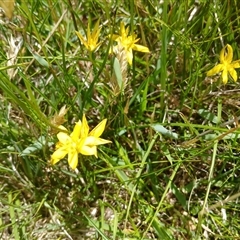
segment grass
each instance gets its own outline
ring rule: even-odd
[[[239,223],[239,133],[238,125],[239,115],[239,95],[238,82],[234,83],[230,78],[225,86],[218,75],[207,77],[206,72],[219,62],[219,53],[227,43],[233,47],[233,60],[240,59],[240,52],[238,44],[240,12],[236,1],[167,1],[77,1],[36,1],[16,1],[12,18],[2,16],[0,28],[0,104],[0,180],[1,184],[0,199],[1,210],[0,219],[1,239],[167,239],[238,239],[240,230]],[[109,119],[102,137],[113,142],[98,147],[98,158],[79,154],[79,162],[76,172],[69,167],[66,158],[53,165],[49,164],[57,141],[53,119],[71,131],[77,121],[82,119],[84,113],[91,129],[104,119]],[[135,52],[132,65],[128,64],[123,52],[108,54],[113,44],[109,36],[118,34],[121,20],[129,27],[129,35],[136,33],[140,44],[149,48],[150,53]],[[75,30],[85,36],[89,22],[92,29],[99,18],[101,28],[100,37],[101,45],[97,51],[89,52],[77,37]],[[63,105],[68,109],[66,114],[58,115]]]

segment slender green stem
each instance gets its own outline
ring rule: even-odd
[[[161,93],[160,98],[161,108],[164,109],[165,107],[166,89],[167,71],[167,27],[165,24],[162,26],[161,41],[162,39],[161,56],[160,64],[161,72],[161,76],[160,80],[161,86]],[[168,17],[167,13],[168,5],[168,1],[165,0],[163,6],[163,20],[166,24],[167,22]]]
[[[204,213],[208,212],[206,210],[206,208],[208,199],[211,188],[212,180],[214,169],[216,158],[218,145],[218,141],[217,139],[214,143],[213,149],[213,153],[211,163],[208,180],[208,184],[206,193],[202,209],[199,213],[198,220],[197,233],[200,234],[201,230],[201,226],[203,218]],[[220,98],[218,100],[218,121],[219,125],[221,121],[222,103],[222,102]]]
[[[153,137],[151,142],[150,143],[148,148],[142,159],[139,169],[139,170],[136,175],[135,179],[138,181],[139,181],[139,177],[141,176],[143,170],[148,157],[152,148],[153,147],[156,140],[159,135],[157,132]],[[133,187],[131,195],[129,202],[127,211],[125,224],[127,223],[127,221],[131,206],[135,193],[137,193],[136,189],[138,184],[137,183],[134,185],[134,189]],[[126,225],[125,226],[126,228]]]
[[[151,220],[143,235],[144,238],[155,220],[160,210],[165,198],[166,198],[168,192],[171,186],[173,180],[178,170],[181,165],[182,162],[183,161],[179,160],[176,165],[174,169],[173,170],[172,175],[171,175],[166,187],[165,188],[164,193],[162,195],[160,202],[159,202],[155,212],[151,219]]]

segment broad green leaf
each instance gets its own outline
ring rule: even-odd
[[[43,148],[46,144],[47,143],[45,138],[46,137],[42,136],[37,139],[39,140],[37,140],[32,144],[30,145],[26,148],[20,153],[20,156],[26,156],[31,154],[39,150],[43,149]],[[52,145],[53,143],[48,142],[48,145]]]
[[[33,56],[38,63],[44,67],[49,68],[50,67],[48,62],[41,56],[32,52]]]
[[[114,73],[115,73],[119,88],[120,89],[122,89],[123,82],[122,80],[122,76],[120,64],[118,59],[116,58],[114,58],[114,63],[113,65],[114,69]]]
[[[167,129],[160,124],[152,124],[151,127],[156,131],[162,134],[163,135],[164,135],[170,138],[177,139],[178,139],[178,134]]]
[[[217,116],[216,116],[212,113],[207,110],[203,109],[199,109],[198,111],[199,115],[203,117],[205,119],[212,122],[213,123],[217,124],[218,123],[218,119]]]

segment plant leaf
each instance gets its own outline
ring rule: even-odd
[[[178,134],[167,129],[160,124],[152,124],[151,127],[157,132],[161,133],[161,134],[166,136],[170,138],[177,139],[178,139]]]
[[[211,122],[216,124],[218,123],[218,119],[217,116],[216,116],[212,113],[207,110],[203,109],[199,109],[198,111],[199,115],[203,117],[205,119],[211,121]]]

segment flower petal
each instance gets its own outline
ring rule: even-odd
[[[99,28],[99,24],[100,20],[99,19],[96,23],[92,32],[92,39],[94,39],[95,44],[97,44],[101,28]]]
[[[68,131],[64,126],[60,125],[58,127],[59,131],[63,130],[65,132],[66,131],[67,132]]]
[[[222,47],[222,51],[221,49],[219,60],[220,58],[220,63],[223,63],[225,59],[225,51],[226,45],[223,49]]]
[[[68,152],[65,147],[62,147],[58,149],[51,155],[51,164],[53,165],[55,164],[65,157]]]
[[[88,21],[87,35],[87,41],[88,47],[91,39],[90,23]]]
[[[138,42],[140,39],[141,38],[135,38],[138,36],[134,33],[130,36],[128,37],[131,37],[131,41],[134,43]]]
[[[240,60],[237,60],[233,62],[232,61],[231,66],[234,68],[240,68]]]
[[[77,122],[76,123],[73,131],[70,135],[70,137],[71,137],[73,141],[77,142],[77,141],[81,135],[82,123],[80,120]]]
[[[61,142],[57,142],[55,146],[56,150],[57,149],[64,146]]]
[[[132,49],[137,51],[144,52],[150,52],[148,48],[148,47],[143,46],[138,44],[134,44]]]
[[[82,125],[80,137],[83,138],[87,137],[89,132],[89,128],[86,117],[85,118],[85,114],[84,113],[82,120]]]
[[[228,68],[229,73],[235,82],[237,81],[237,73],[235,69],[234,68],[230,68],[229,70]]]
[[[132,65],[132,61],[133,57],[132,49],[130,49],[126,51],[127,56],[127,60],[130,65]]]
[[[78,155],[77,151],[72,151],[74,152],[70,152],[68,156],[68,162],[70,167],[74,170],[75,170],[78,164]]]
[[[228,73],[227,69],[223,69],[222,76],[223,85],[224,83],[225,85],[228,81]]]
[[[115,41],[119,41],[118,40],[120,36],[115,34],[111,35],[113,36],[110,35],[111,39]]]
[[[129,30],[128,26],[125,30],[125,26],[124,22],[121,22],[120,25],[120,36],[125,37],[123,38],[127,37]]]
[[[82,43],[82,45],[83,43],[85,47],[88,48],[88,43],[84,38],[79,32],[75,31],[75,32]]]
[[[70,140],[71,142],[71,140],[70,136],[66,133],[62,132],[59,132],[57,135],[58,140],[59,138],[60,143],[64,145],[68,143]]]
[[[88,146],[86,145],[81,148],[81,152],[80,153],[84,155],[95,155],[97,158],[97,147],[95,146]]]
[[[107,119],[105,119],[101,121],[89,134],[89,136],[93,136],[98,138],[102,134],[104,130],[106,125]]]
[[[224,53],[224,59],[227,63],[231,63],[233,58],[233,51],[232,47],[228,44],[227,44],[224,49],[228,48],[227,49],[227,53]]]
[[[224,67],[224,65],[223,64],[219,64],[217,65],[211,69],[207,72],[207,76],[211,76],[216,74],[222,71],[223,71]]]
[[[97,138],[93,136],[88,136],[85,140],[83,145],[86,146],[86,145],[91,146],[95,146],[104,144],[111,143],[111,141],[100,138]]]

